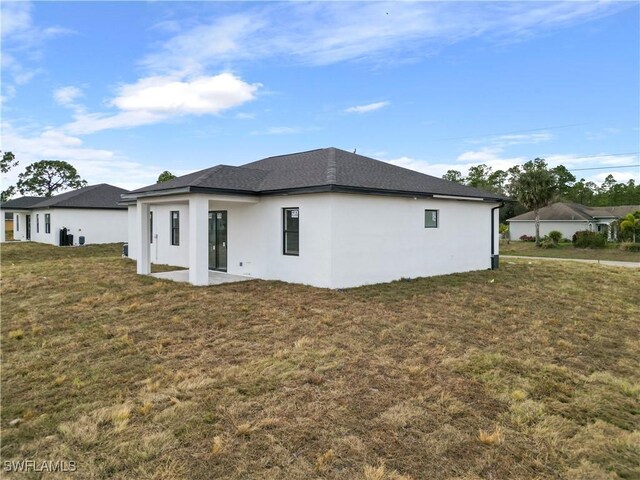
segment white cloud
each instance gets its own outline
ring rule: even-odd
[[[174,76],[157,76],[142,78],[135,83],[121,86],[116,97],[110,101],[109,105],[118,108],[118,113],[78,113],[73,122],[63,127],[67,131],[74,134],[87,134],[108,129],[133,127],[158,123],[173,117],[188,115],[216,115],[223,111],[243,104],[254,99],[260,84],[250,84],[230,73],[222,73],[214,76],[202,76],[184,80]]]
[[[608,175],[612,175],[614,179],[618,182],[626,183],[632,179],[638,184],[640,173],[632,171],[634,169],[628,169],[628,171],[616,171],[612,170],[599,173],[591,177],[591,180],[597,183],[601,184],[605,180]],[[576,175],[577,178],[582,178],[578,175]]]
[[[344,110],[347,113],[352,113],[361,114],[371,112],[382,108],[389,105],[391,103],[387,101],[380,101],[382,102],[377,102],[369,104],[357,106],[350,107]]]
[[[77,87],[73,86],[67,86],[56,89],[53,93],[54,100],[60,105],[68,107],[71,106],[75,106],[75,100],[78,98],[83,96],[82,90]]]
[[[110,103],[124,111],[142,111],[161,114],[215,114],[254,99],[254,94],[261,84],[249,84],[230,73],[223,73],[218,75],[198,77],[187,81],[182,81],[169,77],[163,77],[159,76],[144,78],[133,84],[121,87],[118,96]]]
[[[270,127],[263,130],[256,130],[251,132],[251,135],[286,135],[297,134],[305,132],[316,131],[320,129],[317,127],[300,127],[278,126]]]
[[[603,16],[630,6],[604,2],[415,2],[316,2],[306,3],[299,2],[286,4],[260,4],[248,8],[242,13],[201,20],[200,24],[185,29],[165,42],[158,51],[143,59],[142,64],[156,72],[200,72],[208,66],[224,65],[231,61],[262,59],[279,56],[304,64],[323,65],[352,60],[397,61],[428,55],[443,46],[481,36],[499,42],[518,40],[553,29]]]
[[[58,130],[48,129],[36,134],[28,134],[17,130],[5,122],[2,126],[3,134],[3,146],[14,153],[19,162],[18,166],[2,177],[3,188],[16,182],[19,173],[28,165],[39,160],[48,159],[64,160],[72,164],[78,170],[79,174],[91,184],[106,182],[127,189],[131,189],[154,183],[159,173],[165,169],[159,166],[145,165],[128,159],[116,151],[86,147],[81,139],[64,133]]]
[[[32,17],[32,3],[25,1],[6,1],[0,3],[0,11],[2,47],[3,95],[3,102],[15,95],[15,87],[28,83],[36,75],[44,71],[36,65],[40,55],[40,49],[45,41],[60,35],[72,33],[67,29],[56,26],[41,27],[34,24]]]

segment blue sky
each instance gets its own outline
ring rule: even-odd
[[[121,2],[2,2],[2,150],[13,151],[22,164],[2,179],[10,184],[25,165],[44,158],[70,161],[90,183],[106,182],[130,189],[152,183],[163,169],[180,174],[218,164],[237,165],[268,156],[332,145],[437,176],[452,168],[464,172],[480,162],[503,169],[539,156],[572,169],[607,168],[574,172],[576,176],[600,182],[611,172],[618,181],[640,180],[640,168],[618,168],[639,163],[640,69],[640,8],[638,2],[515,2],[323,3]]]

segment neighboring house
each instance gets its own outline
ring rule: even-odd
[[[640,205],[615,206],[611,207],[588,207],[580,204],[561,202],[550,205],[539,210],[540,224],[540,235],[543,236],[554,230],[561,232],[564,238],[571,239],[574,233],[586,230],[606,233],[610,240],[617,238],[616,227],[610,228],[611,223],[630,213],[640,210]],[[535,213],[531,211],[509,219],[509,235],[512,240],[519,240],[522,235],[535,236]]]
[[[28,240],[60,246],[60,230],[66,228],[68,234],[73,236],[73,244],[78,245],[82,236],[86,244],[127,242],[127,207],[117,204],[126,190],[106,184],[99,184],[49,197],[23,197],[5,202],[0,207],[3,212],[13,213],[13,230],[14,240]],[[5,241],[3,229],[1,241]]]
[[[208,285],[210,270],[257,278],[279,280],[331,288],[342,288],[390,281],[406,277],[419,277],[491,268],[498,255],[498,208],[502,203],[503,197],[334,148],[328,148],[267,158],[241,166],[220,165],[123,194],[123,203],[129,203],[129,256],[137,260],[137,273],[150,274],[150,262],[188,267],[190,284]]]

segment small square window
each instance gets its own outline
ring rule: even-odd
[[[439,211],[437,210],[425,210],[425,228],[438,228],[438,223]]]

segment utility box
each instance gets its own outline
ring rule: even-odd
[[[499,267],[499,256],[497,253],[496,255],[492,255],[491,260],[491,269],[494,270],[498,269]]]
[[[78,240],[79,245],[83,246],[85,243],[85,236],[80,236],[79,235]]]

